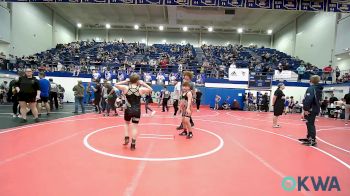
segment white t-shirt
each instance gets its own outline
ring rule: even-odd
[[[183,69],[183,65],[181,64],[179,64],[178,67],[178,71],[181,73]]]
[[[158,75],[157,78],[158,83],[160,84],[164,83],[165,77],[162,75]]]
[[[93,79],[95,79],[95,80],[99,78],[100,78],[100,74],[97,72],[96,72],[91,75],[93,75]]]
[[[177,99],[177,101],[180,97],[181,87],[181,83],[179,82],[174,86],[174,90],[173,99]]]
[[[152,78],[151,75],[147,74],[146,76],[145,74],[145,81],[147,82],[151,82]]]

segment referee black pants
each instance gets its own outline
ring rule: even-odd
[[[55,108],[58,109],[58,93],[56,92],[50,92],[50,97],[49,95],[50,99],[50,108],[53,109],[53,104],[55,104]]]

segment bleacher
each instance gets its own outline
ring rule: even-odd
[[[193,71],[196,75],[201,73],[207,77],[218,77],[222,78],[227,77],[228,70],[231,64],[235,64],[237,68],[248,68],[249,66],[258,64],[271,67],[273,70],[278,69],[278,63],[289,64],[288,70],[295,71],[299,66],[303,62],[275,49],[251,47],[245,47],[236,45],[220,46],[208,46],[204,45],[200,48],[195,48],[189,44],[185,45],[173,44],[155,44],[151,46],[146,46],[145,44],[139,43],[80,41],[82,42],[75,42],[63,45],[59,44],[55,48],[35,54],[31,57],[20,60],[14,68],[18,69],[30,66],[36,69],[44,69],[47,71],[72,72],[78,69],[81,74],[91,74],[92,70],[104,71],[108,69],[112,71],[114,75],[120,70],[128,71],[129,66],[133,65],[133,72],[142,73],[146,72],[156,74],[161,70],[165,75],[172,73],[177,73],[179,70],[179,64],[181,64],[184,70]],[[209,62],[210,68],[203,69],[201,60]],[[199,51],[203,56],[199,63],[196,52]],[[149,62],[157,60],[156,66],[151,66]],[[166,65],[159,65],[162,60],[166,60]],[[62,70],[57,70],[58,64],[62,64]],[[264,54],[269,54],[269,58],[264,58]],[[308,78],[310,73],[307,72],[304,77]],[[321,74],[319,69],[317,73]],[[221,72],[217,75],[213,74]]]

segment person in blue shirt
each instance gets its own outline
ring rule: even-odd
[[[321,78],[317,75],[313,75],[310,79],[310,84],[311,86],[307,88],[303,102],[304,117],[306,121],[307,131],[307,137],[302,139],[298,140],[304,143],[301,143],[308,146],[316,146],[317,142],[316,141],[316,136],[315,119],[318,114],[319,114],[320,110],[320,103],[322,96],[322,92],[323,88],[319,83]]]
[[[288,95],[285,100],[284,105],[284,107],[285,105],[284,112],[286,116],[288,112],[289,114],[289,107],[290,101]]]
[[[302,77],[304,74],[306,70],[305,66],[302,64],[297,68],[296,72],[297,70],[298,76],[298,82],[300,82],[302,78]]]
[[[45,108],[47,112],[47,115],[49,115],[50,111],[50,107],[48,102],[49,98],[50,90],[50,82],[46,79],[45,78],[45,74],[44,72],[40,72],[39,75],[40,81],[39,79],[40,89],[40,100],[37,101],[37,105],[39,116],[41,115],[41,110],[43,106],[42,104],[44,104]]]

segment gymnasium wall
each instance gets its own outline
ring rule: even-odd
[[[323,12],[315,13],[309,12],[311,13],[305,13],[300,16],[294,21],[288,24],[283,28],[279,31],[275,33],[274,42],[274,48],[285,52],[293,56],[297,56],[301,59],[311,63],[319,67],[323,67],[329,64],[332,59],[334,44],[335,44],[336,28],[336,23],[337,17],[336,13],[329,13]]]
[[[11,16],[4,20],[11,25],[6,29],[10,30],[9,46],[3,46],[3,48],[7,48],[8,53],[20,56],[25,55],[29,55],[52,48],[58,43],[68,43],[75,40],[75,27],[60,16],[44,5],[40,4],[20,3],[10,4]]]
[[[75,35],[75,26],[56,13],[54,11],[53,16],[53,46],[55,46],[58,44],[64,44],[73,42],[76,40]]]
[[[345,55],[343,55],[341,59],[342,60],[337,60],[335,57],[335,61],[334,65],[339,67],[340,70],[347,70],[347,72],[350,72],[350,55],[346,55],[348,56],[346,58],[343,56],[347,56]]]
[[[26,55],[30,55],[37,52],[47,50],[53,46],[52,39],[52,11],[44,5],[39,4],[35,4],[13,3],[11,6],[12,16],[11,36],[10,53],[19,56]]]
[[[90,40],[98,38],[98,40],[102,41],[106,40],[113,41],[122,39],[128,42],[140,42],[146,43],[150,45],[157,43],[162,43],[164,39],[168,43],[189,43],[197,47],[203,43],[215,45],[227,45],[227,43],[234,44],[242,44],[246,46],[252,44],[256,44],[259,46],[271,47],[271,36],[267,35],[253,34],[243,34],[241,35],[233,33],[214,33],[202,32],[202,33],[187,31],[189,32],[166,32],[166,30],[161,32],[160,31],[148,32],[140,30],[128,30],[112,29],[108,30],[104,29],[79,29],[79,40]]]
[[[346,51],[345,49],[348,48],[350,49],[350,14],[345,15],[345,13],[342,18],[340,20],[337,27],[337,35],[335,47],[335,55],[345,53],[345,52],[349,53],[350,51],[350,50]]]
[[[10,41],[10,12],[6,5],[0,5],[0,22],[1,26],[0,31],[0,42],[5,42],[9,43]]]
[[[0,52],[2,52],[6,55],[10,54],[9,53],[9,43],[3,42],[0,41]]]
[[[274,48],[287,54],[294,56],[294,52],[295,34],[295,22],[292,22],[283,27],[281,30],[274,34]]]
[[[237,44],[240,43],[240,36],[239,34],[223,33],[202,33],[202,43],[205,43],[211,45],[227,45],[227,43],[233,44]]]
[[[323,68],[325,65],[329,65],[332,58],[333,51],[335,39],[336,27],[336,13],[331,13],[321,12],[316,14],[314,13],[307,13],[298,18],[297,24],[295,52],[295,56],[298,56],[299,58]]]

